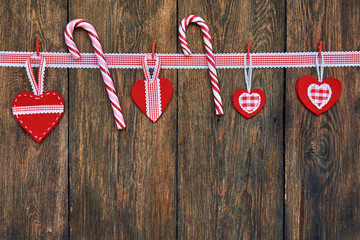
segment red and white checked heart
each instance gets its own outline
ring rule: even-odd
[[[239,90],[235,91],[232,97],[232,101],[235,108],[239,113],[247,119],[248,119],[256,115],[263,107],[265,103],[265,96],[264,92],[260,89],[254,89],[254,90],[250,92],[244,89],[237,89]]]
[[[50,91],[43,94],[43,81],[46,62],[43,56],[37,57],[36,55],[28,58],[26,62],[26,68],[28,75],[34,94],[25,92],[18,94],[14,99],[12,107],[13,114],[19,123],[33,138],[39,144],[54,128],[58,123],[64,111],[64,103],[62,98],[56,91]],[[37,82],[32,70],[31,62],[31,58],[40,58],[38,77],[38,81]]]
[[[320,85],[320,86],[316,84],[310,84],[307,90],[308,96],[312,103],[319,109],[320,109],[329,102],[330,98],[331,100],[332,91],[329,85],[325,83],[323,84]]]
[[[245,92],[241,94],[239,98],[239,104],[244,111],[248,113],[251,113],[257,110],[260,105],[261,101],[261,98],[259,94],[258,93],[254,93],[250,94]]]
[[[296,89],[298,96],[306,108],[307,108],[316,115],[318,116],[327,111],[337,102],[341,94],[341,83],[337,78],[332,78],[324,79],[321,81],[311,76],[302,76],[298,81],[296,85]]]

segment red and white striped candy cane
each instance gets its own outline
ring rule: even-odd
[[[189,15],[182,20],[179,29],[179,38],[181,46],[185,55],[189,56],[191,53],[186,38],[186,27],[191,23],[195,23],[200,26],[202,33],[205,45],[207,60],[212,87],[214,98],[216,113],[218,115],[223,115],[223,110],[221,97],[218,78],[213,53],[213,49],[209,29],[205,21],[201,17],[193,15]]]
[[[117,128],[121,129],[125,128],[125,124],[121,109],[118,98],[116,92],[104,55],[97,33],[94,27],[86,21],[82,19],[75,19],[68,23],[64,33],[65,37],[65,41],[70,52],[72,57],[76,60],[80,58],[80,53],[74,41],[73,36],[73,32],[76,27],[80,27],[87,31],[90,37],[101,72],[111,103],[115,118]]]

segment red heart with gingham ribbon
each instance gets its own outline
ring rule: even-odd
[[[142,111],[154,122],[156,122],[166,108],[172,96],[173,89],[171,83],[168,79],[164,78],[159,78],[154,81],[150,83],[150,82],[144,80],[140,80],[136,81],[132,88],[131,93],[133,100]]]
[[[33,138],[38,144],[55,128],[64,112],[64,102],[61,96],[56,91],[50,91],[43,94],[43,88],[44,76],[46,61],[42,55],[40,56],[33,55],[28,58],[25,65],[32,89],[33,89],[34,94],[26,92],[22,92],[16,96],[13,102],[12,107],[13,114],[19,123]],[[38,76],[38,81],[36,81],[32,68],[31,61],[32,58],[40,58]]]
[[[311,76],[303,76],[297,81],[296,89],[298,96],[305,106],[312,112],[318,116],[323,113],[330,109],[336,102],[339,98],[341,93],[341,83],[338,79],[332,78],[325,79],[320,82],[315,78]]]
[[[250,92],[244,89],[238,89],[240,90],[235,91],[232,98],[233,104],[237,111],[246,118],[248,119],[252,117],[258,113],[263,107],[265,103],[265,96],[264,92],[260,89],[256,89]]]
[[[132,97],[134,101],[141,110],[154,122],[158,120],[162,113],[166,108],[172,96],[173,89],[171,83],[167,78],[158,78],[160,71],[161,67],[161,63],[159,59],[156,55],[154,57],[156,61],[153,75],[151,78],[149,68],[147,64],[147,59],[152,57],[150,53],[149,55],[145,56],[142,62],[143,71],[145,76],[145,80],[136,81],[132,88],[131,93]]]
[[[19,123],[33,138],[39,144],[55,127],[58,123],[64,111],[64,102],[61,96],[57,92],[53,91],[50,91],[38,96],[31,93],[25,92],[18,94],[13,101],[12,110],[15,117]]]

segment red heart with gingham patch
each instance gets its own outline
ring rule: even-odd
[[[311,76],[303,76],[297,81],[296,89],[298,96],[305,106],[312,112],[318,116],[323,113],[330,109],[336,102],[339,98],[341,93],[341,83],[338,79],[332,78],[324,79],[321,83],[315,78]]]
[[[131,95],[134,101],[141,110],[154,122],[156,122],[165,110],[172,96],[173,89],[171,83],[168,79],[164,78],[158,78],[153,81],[149,81],[141,80],[136,81],[131,90]]]
[[[260,89],[256,89],[252,91],[249,93],[247,90],[243,89],[239,89],[234,93],[232,98],[233,104],[237,111],[246,118],[248,119],[252,117],[258,113],[263,107],[265,103],[265,96],[264,92]]]
[[[13,113],[17,120],[20,124],[33,138],[39,144],[55,127],[58,123],[64,111],[64,102],[61,96],[57,92],[53,91],[50,91],[45,93],[38,96],[27,92],[23,92],[17,95],[14,100],[12,105],[12,109]]]

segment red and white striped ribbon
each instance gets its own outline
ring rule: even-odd
[[[13,107],[12,109],[13,111],[13,115],[20,115],[33,114],[52,113],[60,113],[64,112],[64,105],[34,105],[30,106],[21,106]]]
[[[46,61],[43,55],[37,56],[36,54],[32,54],[26,61],[26,63],[25,65],[29,80],[33,91],[35,95],[40,96],[43,92],[43,86],[44,76]],[[37,81],[35,77],[32,68],[32,66],[31,62],[32,58],[39,59],[39,66],[38,75],[38,79]]]
[[[160,82],[159,75],[161,67],[161,63],[157,55],[154,55],[155,61],[156,61],[155,68],[153,74],[153,76],[151,77],[147,61],[149,57],[151,60],[151,54],[150,54],[146,56],[145,56],[142,63],[144,75],[145,75],[145,86],[146,114],[151,120],[155,122],[160,116],[162,114],[161,101]]]
[[[76,27],[80,27],[87,31],[90,37],[95,53],[98,65],[99,65],[102,76],[110,99],[116,122],[117,128],[121,129],[125,128],[125,124],[123,116],[117,95],[108,67],[97,33],[93,26],[86,21],[81,19],[75,19],[68,23],[64,33],[65,37],[65,41],[72,57],[76,60],[80,58],[80,53],[74,41],[73,36],[73,32]]]
[[[223,115],[223,110],[221,97],[219,83],[216,69],[215,60],[213,54],[213,49],[209,29],[205,21],[200,17],[192,15],[189,15],[182,20],[179,27],[179,38],[181,46],[185,55],[189,56],[191,53],[186,38],[186,27],[191,23],[196,23],[201,29],[205,45],[207,61],[208,66],[209,70],[214,98],[216,113],[218,115]]]
[[[252,53],[252,68],[289,68],[316,67],[316,57],[319,52],[285,52],[281,53]],[[51,52],[44,52],[40,53],[46,58],[46,68],[99,68],[96,55],[92,53],[82,53],[80,59],[74,60],[69,53]],[[162,64],[162,69],[207,69],[208,67],[206,54],[192,54],[190,57],[183,54],[157,54]],[[119,54],[115,53],[108,53],[104,55],[109,68],[126,69],[142,69],[142,63],[143,59],[148,53],[123,53]],[[360,51],[334,52],[321,52],[324,57],[324,67],[360,67]],[[244,60],[246,53],[222,53],[218,54],[214,54],[215,61],[217,69],[230,69],[228,68],[240,69],[244,68]],[[23,67],[26,60],[35,52],[0,52],[0,67]],[[39,66],[39,60],[33,58],[31,66]],[[155,60],[148,60],[149,68],[154,68],[155,64]]]

